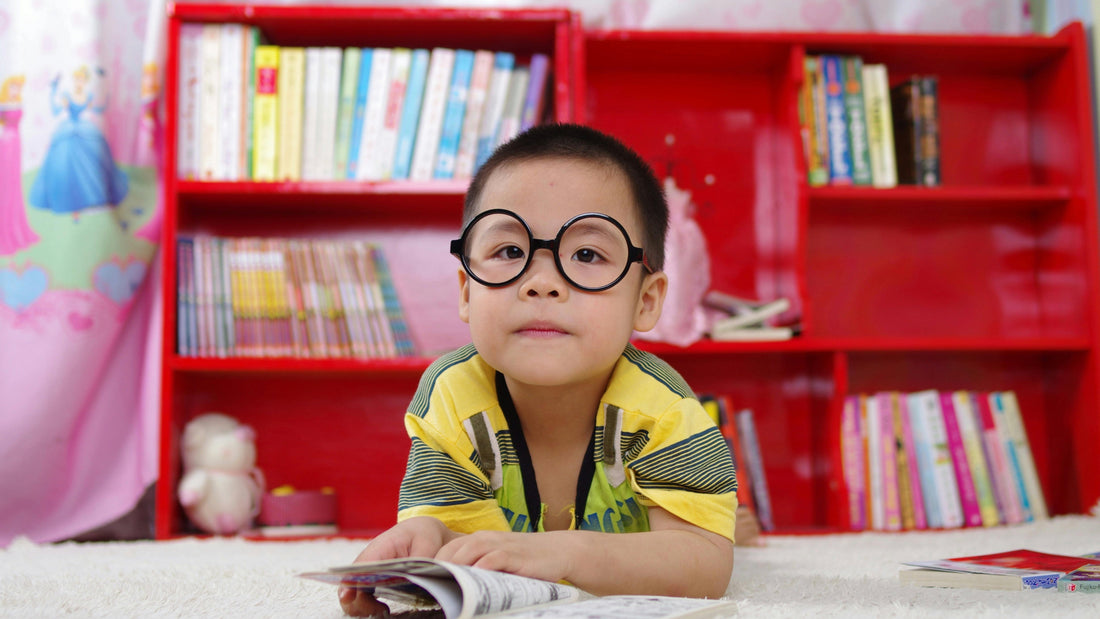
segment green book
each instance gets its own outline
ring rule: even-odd
[[[333,179],[342,180],[346,178],[351,140],[351,135],[358,82],[361,51],[358,47],[348,47],[343,50],[342,72],[337,117],[335,143]]]
[[[852,164],[852,184],[857,185],[872,185],[873,180],[872,176],[867,124],[863,96],[862,59],[858,56],[841,56],[841,75],[846,116],[848,123],[848,131]]]

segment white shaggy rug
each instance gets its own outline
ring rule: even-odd
[[[20,539],[0,551],[0,617],[140,617],[161,616],[206,617],[341,617],[334,586],[294,577],[297,573],[350,563],[362,548],[364,541],[339,539],[292,542],[248,541],[237,538],[42,545]],[[728,597],[737,601],[737,616],[755,617],[986,617],[991,618],[1100,617],[1100,595],[1033,591],[1005,592],[955,589],[926,589],[899,584],[897,576],[901,561],[942,558],[1025,548],[1068,555],[1100,550],[1100,516],[1063,516],[1044,522],[990,529],[889,534],[867,533],[820,536],[768,536],[764,548],[738,548]]]

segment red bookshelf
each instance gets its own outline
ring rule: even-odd
[[[777,527],[782,532],[839,531],[847,527],[838,452],[839,418],[844,396],[867,391],[929,389],[1014,390],[1018,395],[1051,514],[1082,513],[1100,499],[1100,474],[1093,465],[1100,436],[1100,338],[1096,186],[1087,45],[1082,27],[1074,24],[1052,37],[855,34],[580,31],[578,16],[563,10],[494,11],[426,8],[247,6],[176,4],[170,8],[166,94],[174,112],[179,25],[187,21],[256,23],[274,45],[443,46],[551,53],[554,72],[553,118],[584,122],[617,135],[692,194],[711,258],[712,285],[743,297],[788,297],[802,316],[802,335],[789,341],[749,343],[703,341],[689,347],[638,341],[676,367],[698,393],[719,393],[755,412]],[[178,436],[191,417],[217,409],[257,428],[259,461],[270,486],[334,487],[340,497],[339,527],[346,533],[377,532],[392,523],[407,451],[402,415],[433,352],[411,359],[197,359],[175,354],[176,238],[186,234],[310,236],[354,232],[377,237],[430,279],[415,298],[401,298],[452,319],[454,264],[444,252],[458,229],[464,187],[454,183],[181,182],[170,175],[165,184],[163,394],[156,534],[162,538],[192,533],[174,498],[180,472]],[[807,187],[796,103],[804,55],[829,52],[861,54],[867,62],[884,62],[894,82],[919,72],[939,75],[943,185],[935,188]],[[175,170],[176,120],[168,114],[167,170]],[[422,340],[431,342],[433,324],[417,324]]]

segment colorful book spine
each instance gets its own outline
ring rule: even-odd
[[[945,429],[953,464],[966,526],[981,526],[983,522],[978,499],[966,452],[966,448],[959,424],[958,416],[951,392],[941,392],[940,397],[940,403],[943,414]]]
[[[887,67],[882,64],[864,64],[863,69],[864,99],[869,151],[873,186],[880,188],[889,188],[897,185],[897,169],[895,159],[895,149]]]
[[[920,475],[913,434],[908,411],[908,401],[903,393],[891,392],[891,403],[893,407],[895,432],[897,437],[898,452],[899,486],[903,510],[903,526],[907,529],[927,529],[927,521],[923,493],[920,483]]]
[[[1013,473],[1010,466],[1004,444],[998,431],[990,403],[988,393],[975,393],[973,400],[978,413],[986,459],[989,466],[995,496],[1004,521],[1009,524],[1022,523],[1025,519],[1013,479]]]
[[[939,186],[941,182],[938,77],[924,74],[919,80],[919,102],[918,109],[921,119],[919,137],[919,150],[920,154],[918,162],[919,184],[923,186]]]
[[[541,122],[544,112],[547,87],[549,79],[549,56],[541,53],[534,53],[531,57],[528,67],[529,73],[528,82],[521,113],[519,131],[524,131]]]
[[[921,415],[926,426],[933,454],[935,487],[943,527],[948,528],[962,527],[965,520],[955,468],[947,434],[945,416],[941,403],[941,394],[934,390],[926,390],[910,394],[910,406],[915,408]]]
[[[235,319],[232,302],[231,269],[229,258],[230,250],[230,239],[217,238],[217,254],[219,258],[219,276],[221,289],[223,297],[220,305],[223,321],[224,338],[228,355],[236,356],[236,346]]]
[[[367,101],[369,93],[370,77],[373,61],[373,49],[364,47],[360,52],[360,69],[358,78],[354,109],[350,131],[350,141],[348,152],[346,171],[346,180],[353,180],[357,179],[359,166],[362,142],[363,126],[365,122]]]
[[[861,425],[858,396],[850,395],[844,398],[841,421],[841,453],[848,504],[849,530],[859,531],[867,529],[866,500],[864,484],[864,472],[863,443],[861,435]]]
[[[912,77],[891,88],[890,94],[891,104],[897,178],[899,184],[915,185],[919,183],[920,175],[920,153],[921,115],[919,111],[920,94],[918,78]]]
[[[337,176],[335,160],[337,127],[340,103],[343,51],[338,47],[323,47],[321,51],[317,130],[316,151],[312,154],[316,159],[316,177],[310,180],[330,181],[343,176]]]
[[[244,44],[242,50],[242,84],[241,109],[239,134],[241,138],[241,146],[239,156],[239,167],[242,179],[253,179],[254,141],[253,123],[255,98],[251,94],[255,92],[255,55],[256,49],[261,43],[261,36],[258,26],[244,26]]]
[[[495,60],[492,52],[485,50],[475,52],[466,105],[455,162],[453,175],[455,179],[468,179],[472,176],[477,155],[479,135],[479,128],[483,114]]]
[[[1000,524],[1000,514],[994,494],[984,450],[981,431],[979,427],[977,412],[969,392],[960,390],[952,393],[952,399],[974,487],[980,510],[982,523],[985,527]]]
[[[179,42],[179,62],[177,110],[178,128],[177,153],[177,178],[184,180],[196,180],[199,176],[199,144],[200,140],[199,115],[201,81],[200,60],[203,25],[196,23],[184,23],[180,25]]]
[[[1046,520],[1049,516],[1045,499],[1030,445],[1030,443],[1016,395],[1013,391],[1002,391],[997,394],[997,406],[1003,413],[1007,434],[1012,441],[1013,449],[1019,466],[1027,496],[1029,508],[1033,518],[1037,520]]]
[[[283,181],[299,181],[302,177],[302,162],[305,84],[305,49],[301,47],[281,47],[280,52],[279,89],[279,155],[277,159],[276,179]]]
[[[902,520],[899,473],[897,458],[897,445],[894,427],[894,420],[893,409],[889,392],[881,392],[874,396],[875,406],[879,421],[878,429],[881,434],[880,443],[880,451],[878,455],[882,462],[882,467],[884,514],[883,529],[890,531],[897,531],[902,529]]]
[[[396,180],[408,179],[411,172],[412,158],[424,95],[426,87],[430,53],[428,49],[413,49],[400,122],[398,126],[392,173],[392,178]]]
[[[494,56],[494,64],[485,101],[485,107],[479,124],[477,149],[473,168],[475,172],[493,152],[497,143],[497,134],[509,88],[509,84],[515,64],[515,56],[507,52],[496,52]]]
[[[382,290],[374,255],[374,246],[366,243],[356,244],[356,255],[358,264],[364,278],[366,297],[370,314],[370,324],[372,332],[376,337],[376,346],[381,352],[381,356],[392,357],[397,356],[397,347],[395,343],[393,330],[386,312],[384,295]]]
[[[342,58],[340,84],[338,98],[336,124],[334,131],[333,171],[332,180],[342,180],[347,178],[349,155],[353,122],[355,114],[360,70],[361,50],[357,47],[348,47],[343,49]]]
[[[380,155],[381,159],[379,164],[382,174],[380,181],[394,178],[393,174],[396,158],[396,149],[405,105],[412,62],[412,50],[407,48],[394,48],[392,51],[390,85],[381,138],[379,142]]]
[[[807,179],[810,186],[822,186],[828,184],[827,153],[824,129],[825,125],[819,122],[817,110],[821,105],[816,99],[815,91],[820,81],[819,57],[807,54],[804,58],[803,79],[800,89],[799,108],[803,133],[803,138],[807,170]]]
[[[256,48],[256,74],[255,79],[256,89],[254,99],[254,122],[253,126],[254,140],[253,174],[254,180],[276,180],[276,164],[278,149],[278,88],[279,50],[278,46],[262,45]]]
[[[716,399],[718,407],[718,425],[726,441],[735,464],[735,479],[737,486],[737,493],[738,505],[747,507],[755,512],[756,508],[752,493],[751,477],[749,473],[749,468],[740,439],[731,406],[727,397],[719,395]]]
[[[438,151],[436,155],[432,177],[438,179],[449,179],[454,176],[457,156],[469,91],[475,56],[473,50],[455,50],[454,66],[441,128]]]
[[[360,141],[359,165],[356,174],[356,180],[381,180],[384,176],[381,166],[382,159],[380,144],[384,122],[386,117],[386,106],[389,94],[392,63],[392,51],[388,48],[373,48],[371,55],[371,70],[367,94],[367,102]]]
[[[244,25],[237,23],[225,23],[220,26],[221,41],[220,46],[219,81],[218,93],[219,107],[217,117],[219,142],[217,150],[218,160],[216,178],[233,181],[244,178],[241,163],[244,135],[241,129],[243,100],[245,96],[243,74],[243,51],[245,46]]]
[[[199,179],[206,181],[219,180],[219,158],[218,149],[220,145],[218,114],[219,110],[221,26],[217,24],[203,24],[200,42],[200,73],[199,134]]]
[[[866,114],[864,105],[863,62],[860,56],[847,55],[841,57],[841,75],[849,144],[852,164],[851,175],[853,185],[870,186],[873,180],[870,155]]]
[[[455,49],[438,47],[431,51],[418,124],[416,130],[409,175],[410,179],[420,181],[431,179],[440,142],[445,110],[448,98],[448,92],[455,61]]]
[[[852,185],[852,157],[848,129],[848,122],[845,101],[841,57],[834,55],[822,55],[821,60],[825,83],[825,97],[826,125],[829,150],[830,183],[836,185]]]
[[[873,396],[860,395],[860,400],[865,438],[865,452],[868,486],[868,509],[870,526],[871,530],[885,530],[885,502],[884,477],[881,440],[882,442],[881,417],[877,411],[877,404]]]
[[[516,67],[513,71],[509,84],[509,88],[502,111],[496,137],[496,146],[500,146],[510,140],[518,134],[519,130],[524,98],[527,90],[530,75],[528,67]]]
[[[394,335],[394,342],[398,356],[413,356],[415,352],[415,347],[410,334],[387,261],[380,248],[374,247],[371,251],[371,256],[376,267],[380,287],[383,294],[384,307]]]
[[[774,530],[774,524],[772,508],[763,459],[752,411],[748,409],[744,409],[736,413],[735,417],[742,446],[744,448],[754,491],[754,499],[761,528],[766,531]]]
[[[925,509],[927,528],[940,528],[944,526],[936,487],[935,454],[924,412],[920,407],[919,401],[915,400],[912,394],[902,396],[906,404],[905,410],[911,431],[914,454],[920,489]]]
[[[193,284],[191,268],[192,261],[193,241],[190,237],[180,237],[177,242],[177,353],[183,357],[188,357],[193,355],[191,316],[193,308]]]

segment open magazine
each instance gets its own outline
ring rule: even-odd
[[[635,596],[629,595],[596,597],[572,586],[424,558],[405,558],[336,567],[326,571],[302,573],[298,576],[328,583],[367,589],[383,602],[397,602],[417,608],[439,607],[447,619],[466,619],[489,616],[526,617],[624,618],[639,619],[720,617],[730,615],[734,603],[729,601],[657,596]]]

